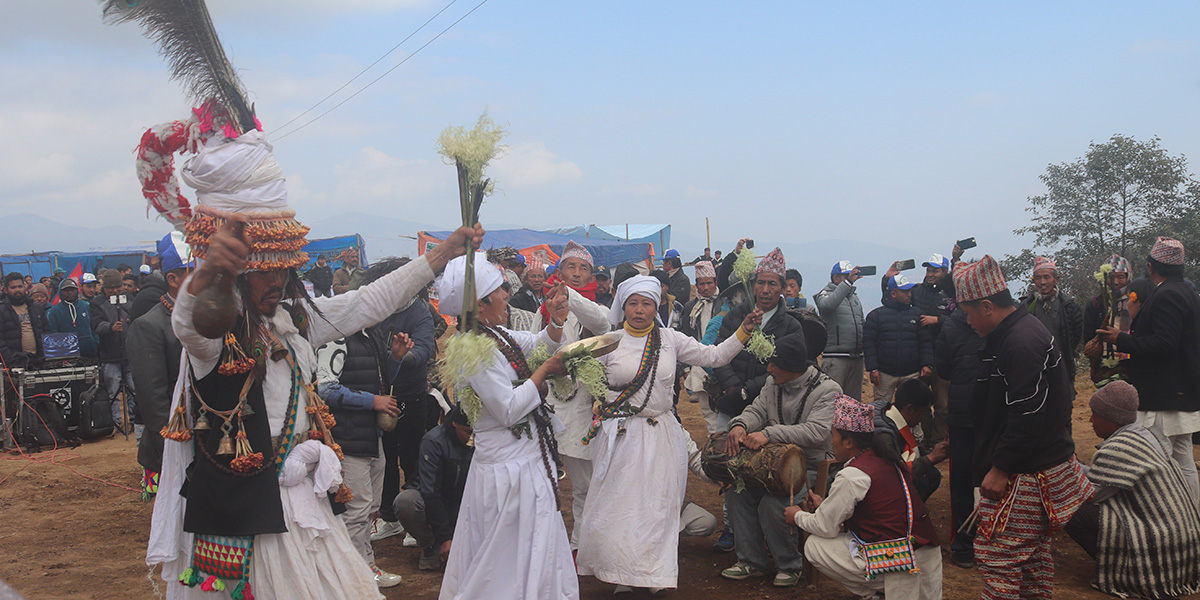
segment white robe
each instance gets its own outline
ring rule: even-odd
[[[706,346],[678,331],[659,327],[663,341],[649,402],[639,416],[604,420],[600,432],[594,440],[593,477],[584,514],[577,562],[580,575],[591,575],[610,583],[638,587],[677,588],[680,508],[684,502],[688,466],[687,435],[672,412],[676,361],[702,367],[714,367],[728,364],[744,346],[735,335],[716,346]],[[624,385],[634,378],[649,336],[635,337],[622,330],[619,348],[600,358],[607,370],[610,386]],[[649,382],[631,398],[634,406],[642,405]],[[614,401],[619,393],[610,391],[608,401]],[[617,435],[622,425],[626,433]]]
[[[582,444],[582,439],[589,429],[592,419],[592,407],[594,400],[582,385],[577,385],[574,397],[568,401],[562,401],[551,392],[549,400],[555,410],[555,414],[564,422],[565,429],[558,437],[560,453],[565,456],[591,461],[593,454],[592,446]],[[601,335],[609,332],[612,326],[608,319],[609,308],[589,300],[571,288],[567,288],[569,296],[569,312],[564,327],[561,344],[565,345],[581,339],[581,329],[586,328],[594,335]]]
[[[497,348],[492,365],[468,381],[483,405],[475,425],[475,448],[439,596],[440,600],[465,599],[514,600],[533,599],[554,600],[579,598],[579,590],[564,522],[556,507],[555,492],[548,475],[532,420],[529,425],[534,438],[514,436],[509,428],[525,419],[542,402],[537,388],[529,380],[514,388],[515,370]],[[544,331],[539,334],[506,330],[527,357],[543,342],[553,351],[559,346]],[[555,418],[556,429],[562,424]]]
[[[312,472],[300,484],[280,487],[287,533],[255,535],[250,584],[253,595],[260,600],[376,599],[381,597],[368,565],[355,550],[342,521],[333,515],[325,493],[316,491]],[[284,343],[291,346],[306,380],[316,371],[315,347],[382,321],[425,287],[434,277],[424,256],[368,286],[336,297],[314,299],[324,316],[310,313],[308,340],[297,331],[288,312],[281,307],[265,325]],[[182,530],[186,501],[178,492],[193,456],[193,444],[165,440],[160,486],[154,509],[146,564],[161,565],[168,599],[213,600],[228,598],[232,587],[220,593],[202,591],[199,585],[190,588],[177,582],[179,574],[190,565],[193,535]],[[196,298],[188,292],[189,278],[179,293],[173,315],[173,330],[180,340],[197,378],[205,377],[219,362],[224,340],[205,338],[196,332],[191,320]],[[268,361],[263,391],[271,436],[280,434],[291,390],[291,370],[286,361]],[[295,432],[303,437],[309,426],[303,394],[296,409]],[[173,397],[178,398],[187,376],[183,368]]]

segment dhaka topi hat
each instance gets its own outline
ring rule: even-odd
[[[844,394],[840,394],[835,397],[835,411],[832,423],[833,428],[843,431],[855,433],[874,433],[874,410],[871,404],[861,402]]]
[[[538,271],[545,272],[546,270],[546,266],[542,259],[539,256],[535,255],[529,258],[526,267],[526,273]]]
[[[1038,271],[1045,270],[1057,271],[1057,263],[1048,257],[1040,256],[1035,259],[1033,270],[1033,273],[1037,273]]]
[[[565,247],[560,262],[569,258],[578,258],[590,265],[594,265],[593,257],[587,249],[573,240],[570,240]]]
[[[767,273],[777,274],[781,281],[785,278],[786,264],[784,256],[780,248],[776,247],[769,253],[761,259],[756,269],[756,274]]]
[[[712,263],[708,261],[700,261],[694,264],[695,270],[695,277],[698,279],[703,277],[714,278],[716,277],[716,272]]]
[[[1093,413],[1119,426],[1129,425],[1136,421],[1139,407],[1139,397],[1136,389],[1126,381],[1119,380],[1108,383],[1095,392],[1089,401],[1089,405]]]
[[[1164,265],[1184,265],[1185,252],[1183,244],[1179,241],[1172,238],[1160,236],[1157,239],[1150,253],[1150,258]]]
[[[1114,253],[1106,263],[1112,267],[1112,273],[1124,273],[1129,274],[1131,271],[1130,264],[1126,258]]]
[[[985,255],[981,260],[973,263],[960,263],[953,272],[954,287],[956,291],[956,300],[960,303],[980,300],[1008,289],[1000,265],[989,255]]]

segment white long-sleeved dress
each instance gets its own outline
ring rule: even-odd
[[[510,428],[525,420],[542,402],[537,388],[529,380],[515,387],[516,371],[497,348],[491,366],[468,380],[483,404],[474,427],[475,447],[440,593],[440,600],[462,599],[517,600],[537,598],[549,600],[578,599],[579,591],[564,521],[556,507],[555,490],[548,476],[532,418],[528,426],[532,437],[514,435]],[[506,330],[527,358],[539,343],[544,343],[553,351],[559,346],[544,331],[538,334]],[[561,429],[561,422],[555,419],[556,429]]]
[[[583,518],[577,562],[580,575],[592,575],[605,582],[636,587],[677,588],[679,517],[684,500],[688,467],[687,434],[672,413],[674,392],[673,387],[677,361],[706,368],[728,364],[744,345],[735,335],[718,345],[709,347],[675,330],[659,328],[662,337],[658,366],[646,407],[638,416],[603,420],[600,433],[594,438],[593,477]],[[633,380],[650,336],[636,337],[623,330],[618,348],[600,359],[606,368],[610,386],[619,387]],[[634,406],[642,405],[649,382],[630,399]],[[610,390],[608,399],[611,403],[619,394]]]
[[[333,515],[324,490],[318,490],[311,473],[301,483],[280,487],[287,533],[255,535],[249,582],[254,596],[260,600],[325,599],[329,598],[370,599],[381,598],[369,567],[354,548],[342,520]],[[364,288],[338,296],[313,300],[324,316],[310,314],[308,337],[301,335],[282,306],[263,325],[289,346],[308,384],[316,368],[315,347],[380,322],[418,293],[434,276],[424,256]],[[168,599],[215,600],[229,597],[231,589],[219,593],[202,591],[200,586],[188,587],[178,583],[178,575],[190,565],[193,535],[182,530],[186,499],[178,495],[194,453],[192,442],[165,441],[159,494],[154,507],[146,564],[161,565]],[[191,319],[197,299],[188,292],[190,277],[180,290],[172,316],[173,330],[183,345],[185,357],[198,380],[209,374],[218,365],[224,340],[207,338],[198,334]],[[262,387],[271,436],[281,433],[291,391],[292,371],[286,361],[268,360]],[[294,433],[305,437],[309,425],[303,393],[296,404]],[[309,465],[313,472],[331,470],[340,475],[340,465]],[[186,382],[186,369],[182,369],[173,398],[178,398]]]

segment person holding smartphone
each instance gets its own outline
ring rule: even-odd
[[[135,433],[135,437],[140,440],[141,429],[132,429],[132,416],[136,413],[134,380],[125,349],[127,328],[131,320],[127,298],[122,292],[123,278],[118,271],[110,269],[104,272],[101,279],[103,296],[96,296],[100,301],[93,301],[93,328],[99,339],[99,358],[101,365],[101,379],[106,392],[114,401],[112,405],[113,423],[119,431]],[[121,403],[117,397],[123,382],[126,396],[125,415],[121,414]]]
[[[855,398],[862,398],[864,366],[862,341],[863,337],[864,315],[861,303],[856,294],[855,282],[863,276],[863,268],[854,266],[850,261],[840,261],[832,267],[829,284],[814,296],[814,301],[821,317],[825,320],[827,327],[827,343],[821,363],[822,369],[842,387],[844,393]]]

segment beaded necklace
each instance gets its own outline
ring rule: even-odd
[[[550,415],[552,410],[544,400],[529,414],[538,432],[537,439],[545,468],[555,494],[556,510],[561,510],[558,498],[557,467],[561,467],[562,462]],[[519,379],[526,380],[532,376],[532,372],[525,357],[518,344],[503,329],[486,327],[481,330],[497,342],[498,348],[513,368]],[[510,429],[519,439],[522,431],[533,438],[528,419]],[[554,466],[550,466],[553,459]]]
[[[609,390],[621,392],[612,402],[600,402],[588,431],[582,441],[585,446],[598,434],[602,420],[634,416],[640,414],[650,401],[657,370],[661,346],[661,330],[655,325],[650,331],[641,359],[638,370],[631,382],[625,386],[617,387],[610,386]],[[641,405],[634,407],[630,399],[644,387],[647,391]]]

